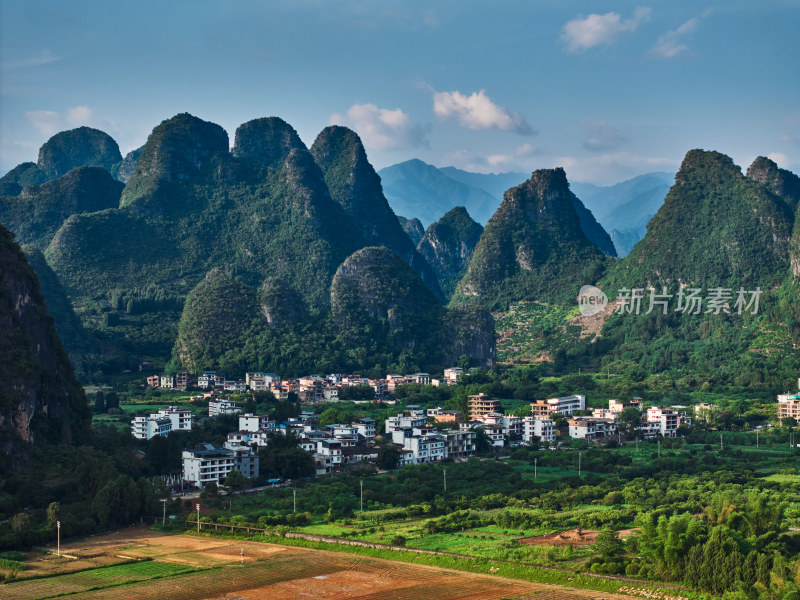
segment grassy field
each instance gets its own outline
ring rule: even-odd
[[[535,598],[541,600],[577,600],[581,598],[612,600],[628,597],[616,593],[622,586],[617,582],[599,580],[599,588],[591,591],[567,586],[533,582],[534,570],[523,571],[515,566],[410,553],[380,552],[387,556],[404,555],[401,562],[371,556],[367,549],[355,549],[356,553],[332,552],[318,548],[187,535],[165,535],[139,527],[63,546],[65,553],[75,555],[146,557],[150,560],[52,575],[46,578],[6,583],[0,587],[0,597],[11,600],[43,599],[74,596],[84,599],[132,599],[141,600],[233,598],[245,600],[308,598],[367,598],[445,599],[466,598],[491,600],[502,598]]]

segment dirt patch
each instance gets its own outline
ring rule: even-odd
[[[600,337],[602,329],[605,323],[618,307],[616,302],[609,302],[603,310],[593,315],[586,315],[580,314],[567,321],[571,325],[578,325],[581,329],[580,338],[583,339],[590,336]]]
[[[546,535],[520,538],[519,543],[544,546],[569,546],[567,545],[580,546],[589,545],[595,542],[600,531],[596,530],[585,530],[571,529]],[[617,532],[620,538],[624,538],[633,534],[632,530],[622,530]]]

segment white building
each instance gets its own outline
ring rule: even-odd
[[[457,367],[453,367],[444,370],[444,379],[447,385],[457,385],[458,379],[463,373],[463,369]]]
[[[187,409],[182,409],[175,406],[170,406],[148,416],[135,417],[131,422],[132,434],[135,438],[148,440],[157,435],[165,437],[169,435],[172,431],[191,431],[194,421],[194,417],[191,411]]]
[[[353,426],[357,428],[358,433],[368,440],[373,439],[376,435],[376,423],[375,419],[367,418],[360,418],[353,421]]]
[[[552,398],[541,400],[531,403],[531,408],[532,416],[539,418],[548,418],[550,414],[555,413],[561,414],[565,416],[572,416],[577,410],[585,410],[586,406],[586,399],[585,395],[572,395],[562,397]]]
[[[647,409],[646,416],[647,422],[659,424],[659,433],[664,437],[675,437],[680,423],[680,416],[676,411],[671,408],[653,407]]]
[[[605,437],[616,433],[617,429],[615,420],[610,419],[591,417],[577,417],[574,419],[569,420],[569,433],[570,437],[578,439],[596,439]]]
[[[235,467],[236,457],[233,451],[226,449],[218,449],[209,444],[201,444],[194,450],[186,450],[182,452],[183,470],[183,480],[201,488],[211,482],[222,484],[227,476]]]
[[[276,425],[275,421],[270,420],[267,415],[255,415],[251,413],[246,413],[239,416],[239,430],[253,432],[263,431],[268,433],[276,431]]]
[[[205,389],[212,388],[216,387],[217,383],[224,384],[224,375],[218,374],[214,371],[206,371],[198,377],[198,387]]]
[[[415,411],[410,411],[413,413],[409,416],[399,414],[395,416],[388,417],[385,423],[385,430],[387,434],[391,434],[395,430],[412,428],[417,427],[422,427],[425,425],[426,421],[425,417]]]
[[[331,439],[322,439],[316,441],[316,451],[314,455],[316,466],[317,474],[322,474],[334,472],[340,469],[342,462],[342,445],[339,440]]]
[[[225,399],[218,400],[213,400],[209,402],[209,417],[215,417],[224,414],[235,414],[240,412],[241,408],[234,403],[233,401]]]
[[[402,450],[407,451],[411,451],[411,462],[406,464],[419,464],[442,461],[446,456],[446,440],[444,435],[416,427],[410,429],[392,431],[392,441],[396,444],[402,446]]]
[[[534,437],[543,442],[554,442],[556,437],[555,432],[555,422],[551,419],[537,419],[531,416],[523,418],[523,440],[530,443]]]

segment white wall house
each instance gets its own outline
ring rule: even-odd
[[[183,479],[191,484],[202,488],[210,482],[221,484],[235,466],[235,453],[227,449],[218,449],[210,444],[201,444],[194,450],[186,450],[182,452],[183,472]]]
[[[233,401],[225,399],[218,400],[213,400],[209,402],[209,417],[215,417],[222,414],[232,414],[239,413],[242,409],[233,402]]]
[[[537,419],[531,416],[523,418],[523,424],[524,428],[523,435],[523,440],[530,443],[534,437],[543,442],[554,442],[556,437],[555,432],[555,422],[551,419]]]

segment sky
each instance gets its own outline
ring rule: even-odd
[[[236,127],[254,118],[277,115],[292,125],[309,147],[324,126],[345,124],[360,134],[372,164],[378,169],[413,158],[477,172],[524,172],[563,165],[570,180],[607,185],[650,171],[676,171],[686,151],[695,148],[721,151],[745,169],[756,156],[767,155],[783,167],[800,174],[800,4],[797,0],[656,0],[652,1],[498,0],[409,1],[355,0],[203,0],[159,2],[4,0],[0,3],[0,173],[38,157],[38,148],[55,132],[84,125],[104,130],[117,141],[123,154],[143,145],[155,125],[183,111],[225,127],[233,144]]]

